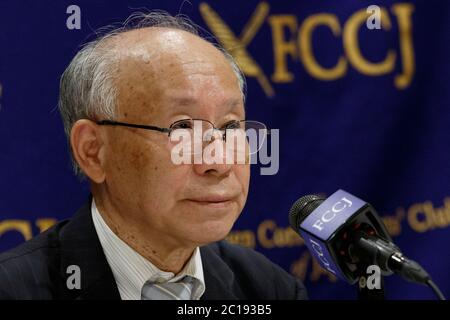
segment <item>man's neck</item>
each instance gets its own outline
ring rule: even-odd
[[[107,201],[100,196],[94,196],[95,204],[101,216],[112,232],[134,250],[162,271],[170,272],[177,274],[181,271],[189,260],[195,250],[195,246],[178,246],[168,239],[167,236],[159,234],[154,230],[148,230],[142,226],[146,224],[136,222],[131,219],[123,219],[128,215],[122,215]]]

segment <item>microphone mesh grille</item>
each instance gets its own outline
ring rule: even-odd
[[[318,207],[325,199],[325,198],[318,195],[306,195],[297,200],[292,206],[289,213],[289,218],[290,226],[297,232],[298,232],[300,225],[306,217]]]

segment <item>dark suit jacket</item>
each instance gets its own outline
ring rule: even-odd
[[[0,255],[0,299],[121,299],[115,280],[100,243],[91,217],[90,202],[79,210],[70,220],[61,222],[27,242],[11,250]],[[307,299],[306,291],[302,283],[260,254],[252,250],[220,241],[200,248],[203,266],[206,289],[201,299]],[[73,272],[66,273],[70,265],[80,266],[81,276],[81,289],[68,289],[67,281]]]

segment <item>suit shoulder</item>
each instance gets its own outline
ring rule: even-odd
[[[10,260],[19,259],[25,256],[32,256],[53,248],[58,247],[59,230],[65,225],[67,221],[62,221],[53,226],[31,239],[7,251],[0,254],[0,265],[6,263]]]
[[[219,256],[221,260],[225,262],[235,275],[238,281],[242,283],[246,286],[254,287],[260,293],[267,292],[267,295],[262,298],[275,299],[307,299],[306,290],[302,282],[291,275],[279,266],[260,253],[252,249],[230,243],[226,241],[220,241],[207,246]]]
[[[39,283],[45,283],[51,276],[51,271],[58,247],[58,236],[59,230],[66,222],[61,222],[46,231],[10,250],[0,254],[0,299],[30,299],[34,297],[35,289],[39,287]]]
[[[264,269],[270,269],[274,267],[280,268],[272,262],[266,257],[262,254],[258,252],[253,249],[230,243],[226,241],[221,241],[210,245],[213,250],[224,260],[232,264],[238,264],[242,266],[248,266],[249,268],[257,266],[259,270]]]

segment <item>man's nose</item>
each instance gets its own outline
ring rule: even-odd
[[[222,176],[228,176],[232,169],[233,163],[229,161],[227,161],[227,157],[225,143],[221,132],[218,130],[218,134],[215,133],[212,139],[203,149],[203,155],[201,163],[197,164],[194,161],[194,171],[199,175],[210,175],[219,177]]]
[[[205,145],[206,145],[215,141],[216,140],[225,141],[226,136],[225,134],[225,130],[222,130],[214,128],[215,129],[209,129],[207,133],[207,135],[205,135],[204,144]]]

